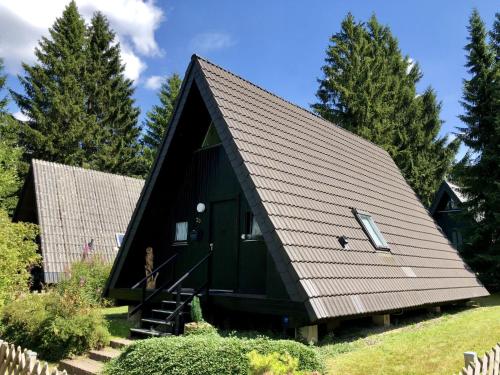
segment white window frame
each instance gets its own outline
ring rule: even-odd
[[[376,224],[371,214],[353,209],[356,218],[362,227],[364,231],[369,238],[373,246],[378,250],[391,250],[383,235]]]
[[[188,239],[188,222],[186,221],[179,221],[175,223],[174,243],[186,243]]]

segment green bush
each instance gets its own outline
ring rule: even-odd
[[[269,354],[275,352],[282,355],[287,353],[298,360],[299,370],[306,371],[322,370],[322,365],[318,355],[314,349],[294,341],[288,340],[248,339],[241,339],[233,337],[226,338],[214,335],[193,335],[174,337],[149,339],[139,341],[126,348],[119,357],[113,360],[106,366],[105,374],[110,375],[126,374],[131,375],[158,374],[183,375],[194,374],[202,375],[223,374],[249,374],[250,366],[248,355],[253,350],[261,354]]]
[[[98,306],[108,306],[110,303],[101,296],[107,279],[110,273],[111,267],[108,263],[104,263],[99,257],[91,256],[80,261],[73,263],[66,273],[66,277],[57,284],[56,290],[61,294],[67,294],[75,296],[79,296],[91,305]]]
[[[6,305],[3,310],[0,325],[0,336],[5,340],[37,352],[41,358],[51,361],[56,361],[69,356],[81,354],[91,349],[106,346],[109,342],[109,334],[106,323],[100,311],[77,297],[67,294],[60,295],[54,292],[26,295]]]
[[[254,350],[248,354],[250,370],[249,375],[264,375],[268,374],[277,375],[299,375],[298,366],[298,359],[294,358],[287,353],[281,354],[276,352],[264,355],[260,354]]]
[[[18,295],[29,291],[30,273],[30,268],[40,263],[40,257],[37,253],[38,246],[35,241],[39,229],[36,225],[24,223],[12,223],[4,209],[0,209],[0,308]]]
[[[200,322],[204,321],[202,313],[201,304],[199,299],[196,295],[192,300],[191,305],[191,318],[193,322]]]

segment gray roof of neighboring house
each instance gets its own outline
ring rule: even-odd
[[[165,138],[149,184],[154,184],[166,154],[190,85],[196,84],[202,96],[247,199],[262,230],[266,243],[291,298],[305,303],[311,320],[392,310],[488,295],[486,291],[444,236],[405,180],[389,154],[379,147],[197,56],[193,56],[183,87],[173,121]],[[370,213],[390,246],[391,252],[376,251],[353,214],[352,208]],[[127,242],[115,264],[115,272],[121,268],[128,250]],[[134,221],[141,219],[141,207],[146,205],[149,193],[146,188]],[[338,241],[341,236],[349,237],[349,247],[345,250]],[[133,236],[135,229],[126,236]]]
[[[15,217],[19,221],[28,220],[24,213],[34,209],[40,229],[41,248],[43,260],[44,281],[48,283],[57,282],[72,262],[81,259],[84,246],[92,240],[94,241],[94,252],[102,257],[107,262],[113,262],[117,252],[116,234],[125,232],[145,181],[138,179],[33,159],[29,176],[24,189],[32,189],[33,199],[21,199]],[[31,193],[26,191],[22,194],[26,197]]]

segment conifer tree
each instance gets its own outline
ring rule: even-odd
[[[42,38],[34,53],[38,61],[32,66],[24,63],[25,76],[19,76],[20,82],[24,89],[25,94],[10,91],[22,113],[29,118],[21,130],[21,142],[27,154],[27,159],[34,157],[74,165],[82,165],[84,160],[83,132],[87,129],[93,128],[92,119],[87,115],[85,106],[86,96],[82,85],[85,71],[85,38],[86,30],[84,21],[78,12],[75,2],[71,1],[65,9],[62,15],[49,30],[50,36]]]
[[[95,128],[87,133],[89,137],[85,143],[89,146],[86,150],[88,163],[90,167],[100,170],[127,175],[141,175],[145,173],[145,165],[141,157],[139,140],[140,130],[138,123],[139,110],[136,106],[133,98],[134,90],[132,81],[125,78],[123,65],[120,56],[120,45],[116,42],[114,33],[111,29],[105,16],[101,12],[96,12],[93,17],[88,32],[88,45],[86,77],[87,114],[92,117]]]
[[[4,59],[0,58],[0,117],[4,115],[5,115],[8,101],[7,96],[3,96],[3,91],[5,90],[6,80],[6,76],[4,73],[4,67],[3,60]]]
[[[464,80],[462,104],[465,112],[460,118],[466,126],[459,128],[459,136],[472,152],[467,154],[458,169],[458,178],[468,199],[465,205],[467,212],[475,217],[477,224],[469,228],[464,246],[463,255],[485,284],[494,288],[500,288],[500,121],[500,89],[499,42],[500,16],[496,13],[496,20],[488,44],[485,26],[478,12],[474,10],[469,20],[468,30],[469,34],[469,42],[466,46],[467,67],[471,78]]]
[[[173,113],[175,102],[179,93],[182,81],[179,75],[174,73],[162,83],[158,96],[160,101],[160,105],[154,105],[151,111],[147,112],[147,117],[144,124],[145,133],[143,137],[143,143],[145,147],[145,156],[150,166],[153,164],[154,158],[163,138]]]
[[[318,102],[312,106],[315,111],[326,119],[355,133],[377,144],[389,152],[407,180],[425,204],[429,205],[434,194],[451,164],[458,148],[459,141],[448,143],[446,138],[437,138],[442,122],[439,117],[440,106],[432,89],[428,89],[419,97],[416,92],[416,85],[422,76],[419,66],[401,53],[397,41],[388,27],[380,25],[375,16],[371,17],[367,23],[356,22],[352,15],[348,14],[341,24],[341,31],[331,36],[323,69],[324,78],[319,81],[319,88],[317,92]]]

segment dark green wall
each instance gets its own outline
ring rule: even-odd
[[[161,167],[160,173],[131,244],[131,248],[117,281],[116,288],[129,288],[144,276],[145,250],[149,245],[154,248],[155,265],[159,265],[174,253],[180,253],[176,264],[160,273],[156,286],[170,283],[183,274],[208,252],[214,229],[210,227],[211,209],[217,202],[230,201],[234,202],[234,218],[227,225],[234,235],[234,256],[219,257],[219,262],[228,262],[218,269],[227,270],[227,278],[233,280],[231,288],[234,292],[264,295],[276,299],[289,299],[263,240],[243,240],[240,235],[245,233],[246,219],[249,208],[222,145],[200,150],[201,145],[212,120],[195,85],[187,99],[168,153]],[[180,221],[188,221],[188,231],[196,230],[199,234],[199,240],[189,240],[184,244],[174,243],[175,223]],[[206,266],[189,279],[186,286],[198,287],[208,277]],[[204,213],[196,214],[196,204],[203,201],[207,209]]]

